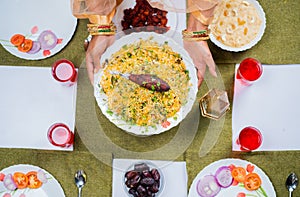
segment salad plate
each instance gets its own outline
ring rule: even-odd
[[[0,24],[1,22],[0,42],[3,47],[14,56],[28,60],[37,60],[46,58],[54,55],[63,49],[71,39],[75,31],[77,24],[77,19],[72,14],[70,3],[70,1],[52,0],[53,1],[25,0],[21,1],[17,0],[2,0],[1,3]],[[24,36],[25,39],[29,39],[33,41],[32,50],[34,47],[34,51],[28,52],[27,50],[23,51],[19,49],[11,42],[11,38],[18,34]],[[51,44],[51,47],[43,47],[45,43]],[[42,38],[40,37],[44,37],[44,41],[40,42]],[[49,34],[44,35],[45,33]]]
[[[201,171],[198,174],[193,181],[189,190],[188,197],[222,197],[226,196],[237,197],[243,197],[247,196],[258,197],[277,197],[272,183],[264,171],[254,164],[248,161],[239,159],[223,159],[212,163],[207,166]]]
[[[17,164],[19,165],[14,165],[1,170],[0,173],[2,177],[4,176],[3,180],[0,184],[0,196],[3,197],[46,197],[50,196],[61,197],[65,197],[64,191],[58,181],[48,172],[40,167],[26,164]],[[14,184],[19,185],[17,186],[21,187],[21,182],[17,184],[16,183],[12,183],[13,179],[14,178],[9,178],[9,175],[13,177],[15,173],[25,174],[28,178],[28,174],[33,173],[31,172],[36,172],[38,173],[37,177],[41,179],[42,184],[41,186],[37,188],[33,188],[25,185],[23,189],[19,189],[11,190]],[[42,174],[41,176],[38,174]],[[27,179],[30,180],[30,178]]]

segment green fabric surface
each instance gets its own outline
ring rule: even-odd
[[[201,116],[196,102],[190,116],[175,128],[156,136],[146,137],[133,136],[119,129],[105,118],[98,107],[93,95],[93,89],[88,80],[85,68],[83,42],[87,35],[86,26],[87,20],[78,20],[78,25],[75,33],[69,44],[61,51],[52,57],[41,60],[31,61],[18,58],[12,55],[0,46],[0,65],[11,65],[40,66],[49,67],[58,59],[65,58],[70,60],[79,68],[76,117],[75,143],[73,152],[18,149],[0,149],[0,169],[16,164],[25,163],[39,166],[50,172],[61,184],[67,196],[76,196],[76,189],[73,176],[76,170],[82,168],[88,173],[88,182],[83,191],[83,196],[95,197],[100,196],[111,196],[112,184],[112,173],[111,164],[112,158],[128,158],[173,160],[186,161],[188,174],[188,189],[197,174],[206,166],[212,162],[226,158],[238,158],[247,160],[259,166],[270,178],[279,197],[289,195],[284,184],[288,174],[293,171],[300,175],[300,151],[280,151],[245,153],[231,152],[231,123],[232,119],[230,110],[219,122],[214,122]],[[218,67],[219,79],[213,79],[210,75],[206,75],[206,80],[201,87],[197,96],[197,101],[212,87],[224,87],[228,94],[232,107],[234,64],[239,62],[246,57],[255,57],[265,64],[287,64],[300,63],[300,35],[299,31],[300,15],[300,4],[298,0],[278,0],[274,1],[259,0],[265,12],[267,21],[265,33],[260,42],[250,50],[239,53],[224,51],[209,41],[210,47]],[[218,140],[211,144],[212,148],[208,153],[203,156],[199,155],[200,150],[205,151],[207,147],[201,147],[202,143],[207,142],[211,139],[204,140],[206,136],[211,136]],[[182,130],[181,125],[189,125],[198,127],[196,134],[186,128]],[[300,196],[300,188],[294,192],[294,196]],[[172,142],[172,146],[167,145]]]

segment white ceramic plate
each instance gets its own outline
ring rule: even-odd
[[[258,1],[254,0],[245,0],[247,1],[253,5],[257,10],[260,17],[262,21],[259,31],[256,37],[249,43],[241,47],[236,48],[224,44],[218,40],[216,38],[212,32],[210,34],[210,40],[216,45],[224,50],[235,52],[244,51],[249,49],[256,45],[261,39],[264,33],[266,26],[266,19],[264,11]]]
[[[260,177],[262,181],[262,185],[261,186],[264,190],[266,193],[268,197],[276,197],[276,194],[273,186],[269,178],[268,177],[259,167],[252,163],[244,160],[236,159],[223,159],[212,163],[207,166],[200,172],[198,174],[193,181],[191,186],[189,190],[189,194],[188,197],[199,197],[199,196],[196,189],[197,183],[200,179],[206,175],[214,175],[219,167],[224,166],[228,166],[232,164],[236,166],[237,167],[238,166],[242,167],[246,169],[247,165],[249,164],[253,166],[254,166],[254,168],[253,172],[258,174]],[[249,194],[249,196],[258,197],[263,197],[263,195],[262,194],[258,195],[257,191],[249,191],[244,188],[244,187],[236,185],[237,186],[231,186],[227,188],[222,188],[221,190],[216,197],[222,197],[226,196],[237,197],[240,192],[247,194]]]
[[[116,26],[117,30],[117,32],[121,32],[123,28],[121,24],[122,19],[123,21],[124,14],[124,10],[129,8],[133,8],[135,6],[136,2],[135,0],[123,0],[123,1],[117,8],[115,16],[113,20]],[[166,26],[169,27],[172,31],[167,31],[165,34],[170,37],[172,37],[174,33],[174,32],[177,28],[178,24],[178,18],[177,13],[173,12],[169,12],[168,11],[167,16],[168,21]]]
[[[130,133],[137,135],[142,135],[146,136],[161,133],[168,130],[177,125],[183,120],[190,111],[196,98],[196,96],[198,89],[197,85],[198,79],[197,80],[196,70],[193,64],[192,65],[192,60],[184,49],[172,39],[160,34],[155,33],[151,32],[142,32],[138,33],[132,33],[119,39],[113,45],[108,48],[101,58],[101,65],[106,59],[110,59],[111,55],[120,50],[122,46],[136,42],[142,39],[148,39],[149,37],[153,37],[153,40],[161,44],[167,41],[169,46],[174,50],[172,51],[178,52],[182,57],[188,71],[189,71],[190,81],[192,85],[190,88],[188,95],[187,104],[181,107],[180,111],[176,113],[177,119],[172,118],[174,117],[167,118],[171,125],[166,128],[162,127],[161,125],[157,125],[157,128],[149,127],[142,126],[132,125],[124,121],[119,117],[114,114],[109,114],[108,112],[107,97],[104,93],[99,86],[99,83],[103,74],[103,70],[101,70],[95,74],[94,89],[94,94],[98,104],[103,114],[113,123],[118,127]]]
[[[47,171],[36,166],[25,164],[20,164],[18,165],[14,165],[6,168],[0,171],[2,173],[6,174],[10,173],[12,174],[16,172],[29,173],[27,172],[34,171],[43,170],[44,174],[45,173],[48,180],[47,182],[43,184],[40,188],[36,189],[31,189],[27,188],[23,189],[18,189],[14,191],[10,191],[5,188],[2,181],[1,183],[0,181],[0,194],[1,196],[5,194],[6,193],[10,193],[12,197],[19,197],[21,193],[22,194],[25,194],[26,197],[46,197],[50,196],[61,197],[65,197],[64,191],[56,179],[48,172]]]
[[[2,46],[12,54],[22,59],[33,60],[43,59],[51,56],[57,53],[65,47],[71,39],[75,30],[77,23],[77,19],[73,16],[71,11],[70,0],[53,0],[49,1],[43,0],[1,0],[0,22],[1,26],[0,37]],[[10,38],[15,34],[21,34],[33,40],[37,40],[39,34],[45,30],[51,30],[60,39],[62,39],[60,44],[58,44],[52,49],[44,55],[44,51],[42,50],[35,54],[30,54],[21,52],[9,42]],[[31,30],[34,30],[35,34],[32,34]],[[33,27],[37,27],[37,29],[33,29]]]

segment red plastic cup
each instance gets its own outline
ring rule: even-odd
[[[240,145],[240,149],[243,151],[251,151],[255,150],[261,146],[262,142],[262,135],[260,131],[256,128],[251,126],[249,126],[242,129],[237,140],[237,144]]]
[[[71,146],[73,144],[74,136],[73,131],[72,133],[68,126],[62,123],[55,123],[49,128],[48,133],[48,138],[49,142],[55,146],[66,148]]]
[[[62,84],[66,86],[70,86],[74,84],[77,80],[77,72],[73,63],[70,61],[66,59],[60,59],[62,60],[57,60],[52,66],[52,74],[54,78],[55,79]]]
[[[237,79],[240,79],[243,83],[247,85],[251,85],[254,82],[260,78],[263,72],[263,68],[260,62],[257,60],[253,58],[245,58],[240,64],[237,71]]]

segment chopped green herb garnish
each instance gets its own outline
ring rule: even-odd
[[[114,113],[110,110],[105,111],[110,115],[112,116],[113,114]]]
[[[153,91],[155,90],[155,86],[153,85],[151,85],[152,92]]]
[[[155,96],[151,98],[153,99],[152,100],[153,102],[157,102],[158,101],[156,96]]]

